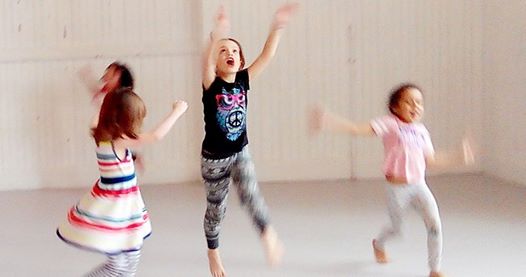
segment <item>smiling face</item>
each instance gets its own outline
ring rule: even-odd
[[[424,110],[422,93],[418,89],[414,88],[408,88],[403,91],[395,106],[392,107],[392,111],[398,118],[404,122],[409,123],[417,122],[422,118]]]
[[[244,67],[244,59],[242,51],[239,44],[235,41],[231,39],[224,39],[219,42],[218,47],[218,57],[216,65],[218,75],[235,73]]]

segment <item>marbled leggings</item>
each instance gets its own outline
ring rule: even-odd
[[[201,171],[203,180],[205,185],[207,201],[207,207],[204,219],[204,228],[209,250],[219,247],[219,235],[221,226],[221,222],[225,215],[230,182],[231,180],[236,188],[242,205],[247,208],[254,224],[258,229],[261,234],[269,223],[268,209],[260,193],[256,177],[254,165],[251,159],[248,148],[244,147],[242,151],[224,159],[209,159],[202,157],[201,162]]]

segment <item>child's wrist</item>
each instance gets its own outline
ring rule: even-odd
[[[286,24],[273,24],[271,28],[272,31],[277,31],[281,30],[285,28]]]

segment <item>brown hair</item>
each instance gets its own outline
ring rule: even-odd
[[[129,88],[121,88],[106,95],[103,101],[99,115],[98,125],[92,129],[92,135],[98,145],[100,141],[113,141],[113,140],[125,137],[136,139],[142,125],[143,120],[146,115],[146,109],[143,100]]]
[[[228,40],[233,42],[236,43],[239,49],[240,61],[240,66],[239,70],[243,69],[245,64],[245,59],[242,47],[241,45],[236,39],[232,38],[226,38],[221,40]]]
[[[118,88],[128,87],[132,89],[134,88],[134,79],[132,74],[129,68],[126,64],[116,61],[107,66],[106,70],[108,70],[113,67],[114,68],[119,72],[119,81]]]

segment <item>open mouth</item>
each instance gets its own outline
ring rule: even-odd
[[[235,62],[233,58],[228,58],[226,61],[227,65],[232,66],[234,66]]]

